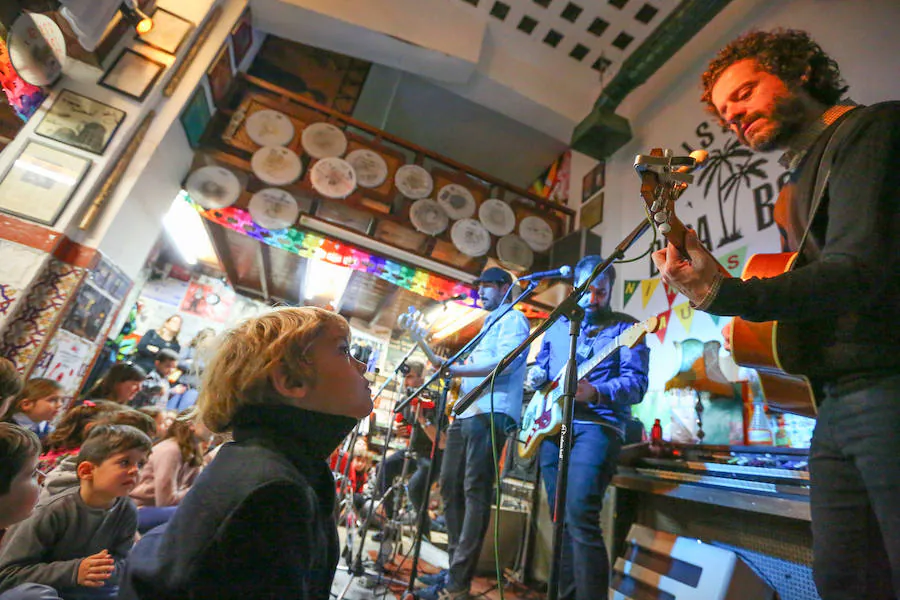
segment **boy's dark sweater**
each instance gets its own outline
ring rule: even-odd
[[[327,600],[339,556],[337,530],[333,515],[335,502],[334,479],[325,460],[356,423],[354,419],[311,412],[288,406],[259,405],[244,407],[234,419],[234,443],[226,445],[199,477],[167,526],[151,531],[136,545],[129,559],[119,598],[124,600],[145,599],[161,600],[275,598],[284,599]]]

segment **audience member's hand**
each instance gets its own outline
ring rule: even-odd
[[[105,549],[98,553],[87,557],[82,560],[78,569],[77,584],[88,587],[102,587],[107,579],[109,579],[115,567],[113,557],[109,555],[108,551]]]

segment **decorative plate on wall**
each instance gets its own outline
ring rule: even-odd
[[[299,156],[291,150],[280,146],[266,146],[256,151],[253,155],[251,161],[251,167],[254,174],[265,183],[275,186],[289,185],[299,179],[303,171],[303,167]]]
[[[496,248],[497,256],[501,263],[511,270],[520,271],[525,271],[531,268],[534,256],[532,250],[525,242],[522,238],[515,234],[509,234],[498,240]]]
[[[489,233],[485,227],[478,221],[474,219],[462,219],[455,222],[451,229],[451,238],[454,244],[462,253],[474,257],[484,256],[490,248],[491,242],[491,238]]]
[[[276,110],[265,109],[253,113],[246,120],[246,131],[251,140],[261,146],[286,146],[293,140],[295,133],[294,127],[287,115]]]
[[[395,184],[399,191],[406,197],[412,199],[418,199],[425,198],[430,195],[433,190],[433,180],[429,172],[423,168],[417,165],[404,165],[398,169],[395,175]]]
[[[475,199],[470,191],[466,188],[458,184],[452,183],[442,187],[437,194],[437,201],[451,219],[455,220],[471,218],[475,215],[477,207]]]
[[[437,235],[446,230],[449,224],[449,219],[447,215],[438,203],[431,199],[419,199],[413,203],[410,209],[410,220],[416,230],[429,235]]]
[[[546,252],[552,246],[554,239],[553,231],[549,224],[540,217],[532,216],[527,216],[519,224],[518,233],[531,249],[537,252]]]
[[[318,193],[328,198],[344,199],[355,191],[357,184],[356,174],[349,162],[337,157],[331,157],[319,160],[310,168],[310,180],[313,187]]]
[[[388,173],[388,167],[384,159],[376,152],[366,149],[358,149],[350,152],[346,157],[347,162],[351,165],[356,173],[357,182],[360,187],[369,188],[377,188],[386,180]]]
[[[240,182],[236,175],[228,169],[220,166],[211,165],[202,167],[194,171],[189,175],[185,184],[185,189],[192,200],[204,208],[209,209],[219,209],[227,207],[235,203],[240,195],[242,187]]]
[[[515,214],[511,207],[504,201],[497,199],[488,199],[480,205],[478,212],[479,220],[491,234],[501,237],[513,232],[516,224]]]
[[[261,227],[271,230],[279,230],[292,226],[298,218],[300,210],[295,198],[287,191],[276,188],[266,188],[253,195],[248,205],[248,211],[253,221]]]
[[[313,158],[318,159],[343,156],[347,149],[347,139],[342,130],[330,123],[319,122],[311,124],[303,130],[301,137],[302,146],[305,152]]]

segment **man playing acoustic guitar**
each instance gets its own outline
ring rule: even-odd
[[[642,340],[632,348],[622,347],[579,381],[575,399],[572,445],[569,466],[563,544],[560,569],[559,598],[566,600],[594,600],[605,595],[609,582],[609,562],[600,527],[600,514],[605,490],[614,474],[631,406],[641,402],[648,386],[649,349]],[[637,321],[627,315],[613,312],[610,307],[611,292],[615,279],[615,271],[611,266],[605,274],[597,277],[578,303],[585,311],[585,318],[578,341],[577,360],[579,364],[589,360]],[[561,370],[567,362],[570,347],[569,322],[561,318],[545,333],[535,366],[530,368],[526,380],[527,387],[537,388]],[[541,473],[553,512],[558,470],[559,436],[542,441],[540,448]],[[582,285],[602,258],[590,254],[579,261],[575,269],[575,285]]]
[[[786,250],[800,251],[799,266],[778,276],[745,280],[724,276],[692,231],[684,239],[689,262],[672,243],[652,256],[664,282],[675,285],[697,308],[716,315],[736,316],[749,321],[777,321],[786,327],[816,318],[803,327],[819,341],[802,344],[799,353],[814,355],[803,373],[825,387],[810,451],[811,501],[815,580],[822,600],[892,600],[900,590],[900,394],[900,329],[886,324],[900,309],[900,128],[900,103],[890,101],[861,108],[841,99],[846,90],[837,65],[805,32],[793,30],[748,33],[721,50],[703,75],[703,102],[742,143],[756,151],[785,150],[781,163],[790,170],[790,181],[779,196],[776,213]]]

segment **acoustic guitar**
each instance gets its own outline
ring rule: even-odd
[[[812,417],[817,415],[816,395],[809,378],[804,374],[813,371],[815,361],[808,333],[801,323],[767,322],[752,322],[736,317],[732,321],[730,343],[735,363],[757,371],[761,387],[769,406],[775,410]],[[675,157],[665,154],[659,149],[653,149],[649,155],[636,155],[634,167],[641,179],[641,195],[649,215],[660,233],[689,261],[685,240],[687,229],[675,214],[675,202],[693,180],[690,170],[705,156]],[[796,266],[797,253],[753,254],[744,267],[741,278],[745,280],[753,277],[768,278],[790,271]],[[723,275],[730,278],[730,273],[716,261]]]
[[[535,392],[523,415],[518,437],[518,453],[523,458],[529,458],[536,453],[542,440],[559,432],[563,418],[560,400],[565,391],[566,364],[564,365],[554,379]],[[659,326],[658,317],[652,317],[641,323],[637,323],[621,333],[590,359],[577,366],[577,381],[583,378],[621,347],[633,347],[649,333],[655,332]]]

